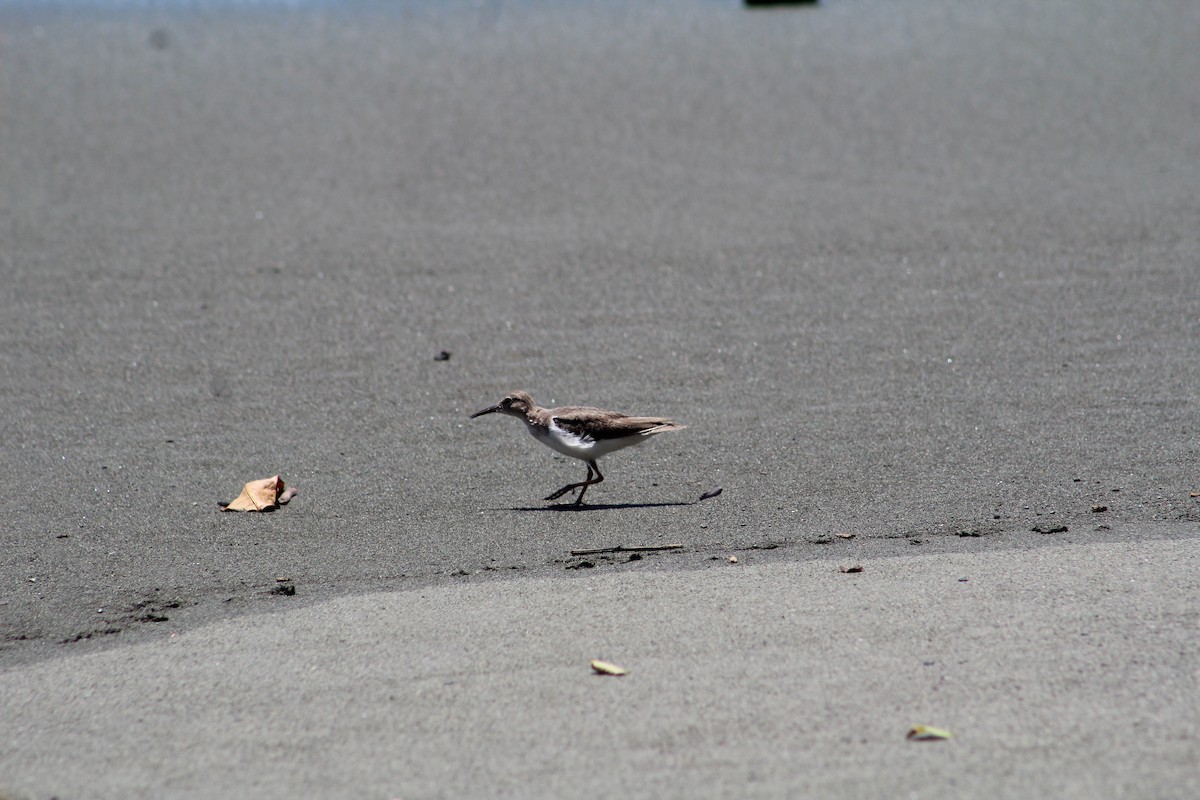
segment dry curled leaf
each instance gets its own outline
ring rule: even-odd
[[[716,486],[703,493],[699,498],[700,501],[717,497],[722,493],[723,489],[721,486]]]
[[[864,568],[861,564],[855,564],[851,565],[839,565],[839,572],[844,573],[858,573],[863,572]]]
[[[288,502],[298,491],[293,487],[288,488],[278,474],[269,478],[252,481],[245,484],[241,493],[234,501],[223,505],[222,510],[227,511],[242,511],[253,512],[272,511],[278,508],[280,504]]]
[[[929,741],[948,740],[954,736],[950,731],[932,726],[924,725],[916,725],[911,728],[907,734],[907,739],[917,741]]]
[[[843,531],[841,532],[836,532],[834,535],[839,538],[844,539],[851,539],[855,538],[856,534],[852,532]]]
[[[622,676],[629,672],[624,668],[612,663],[600,660],[592,660],[590,663],[591,667],[596,673],[605,675]]]

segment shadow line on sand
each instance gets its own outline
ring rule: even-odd
[[[674,507],[695,505],[695,501],[681,502],[621,503],[609,503],[577,505],[573,503],[565,503],[542,506],[535,506],[515,507],[508,509],[492,509],[498,511],[535,512],[570,512],[649,508]]]

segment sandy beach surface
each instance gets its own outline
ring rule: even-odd
[[[758,11],[730,2],[42,3],[0,2],[0,798],[173,797],[729,796],[1194,797],[1200,794],[1200,453],[1200,6],[1181,0],[1139,4],[848,0]],[[511,418],[467,416],[520,387],[544,405],[585,404],[676,418],[689,428],[609,457],[582,510],[540,500],[586,468],[539,445]],[[220,513],[246,481],[279,473],[300,495],[273,514]],[[951,729],[947,742],[907,741],[918,722]],[[592,657],[630,667],[621,679],[591,676]],[[572,551],[676,545],[680,548],[581,555]]]
[[[691,571],[617,572],[564,580],[556,576],[344,597],[292,611],[239,617],[126,647],[56,659],[0,674],[6,705],[6,779],[33,797],[437,797],[1194,797],[1200,790],[1196,764],[1197,599],[1200,595],[1200,547],[1193,538],[1146,545],[1132,542],[868,560],[860,573],[843,573],[827,560]],[[911,741],[906,734],[916,725],[936,725],[954,736],[944,741]],[[625,677],[598,676],[588,665],[598,657],[628,669]]]

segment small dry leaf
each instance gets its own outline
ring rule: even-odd
[[[842,573],[858,573],[863,572],[864,568],[861,564],[855,564],[851,565],[840,565],[838,570]]]
[[[1189,492],[1189,496],[1193,498],[1200,498],[1200,491]]]
[[[835,536],[842,539],[851,539],[855,538],[856,534],[852,532],[836,532]]]
[[[596,673],[604,675],[623,676],[629,672],[624,668],[612,663],[600,660],[592,660],[590,663],[592,668]]]
[[[233,501],[223,507],[223,511],[244,511],[251,512],[272,511],[279,507],[281,502],[285,503],[295,495],[296,490],[287,488],[278,474],[269,478],[252,481],[245,484],[241,494]]]
[[[723,489],[721,486],[716,486],[703,493],[699,498],[700,501],[717,497],[722,493]]]
[[[916,725],[907,732],[907,739],[917,741],[932,741],[947,740],[953,737],[953,734],[947,730],[927,725]]]
[[[737,556],[730,556],[728,559],[729,563],[735,564],[739,562]]]

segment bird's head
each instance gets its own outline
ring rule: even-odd
[[[473,418],[497,412],[504,413],[524,419],[534,406],[532,398],[529,394],[523,391],[513,391],[506,395],[499,403],[476,412],[469,417]]]

